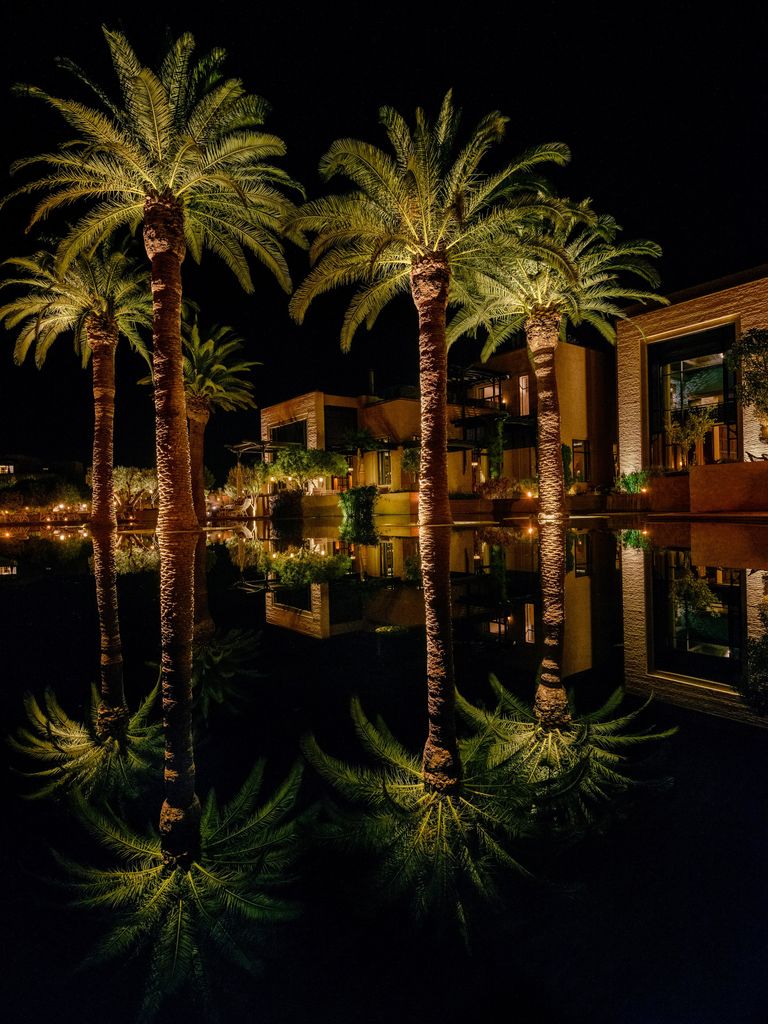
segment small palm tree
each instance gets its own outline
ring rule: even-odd
[[[184,388],[189,429],[193,498],[200,526],[206,523],[204,483],[204,433],[213,410],[233,411],[255,407],[252,382],[246,377],[249,371],[261,362],[240,358],[245,343],[230,326],[214,326],[201,330],[197,314],[190,322],[182,325]]]
[[[501,231],[510,234],[533,217],[552,209],[539,186],[532,188],[530,173],[543,162],[563,163],[568,157],[567,147],[556,143],[536,147],[492,175],[479,172],[482,160],[503,135],[507,119],[495,111],[482,119],[463,148],[456,145],[460,119],[449,91],[434,123],[419,108],[413,131],[398,112],[386,106],[379,111],[392,153],[353,138],[336,140],[320,162],[320,171],[326,179],[339,174],[352,181],[352,193],[328,196],[305,204],[290,223],[316,236],[310,252],[314,266],[292,297],[290,309],[300,322],[314,298],[335,287],[359,284],[342,322],[341,345],[346,351],[361,323],[371,327],[382,309],[398,294],[409,292],[418,312],[421,407],[421,459],[419,517],[426,614],[429,731],[424,753],[424,780],[445,791],[458,788],[461,773],[455,734],[449,574],[449,526],[451,522],[447,470],[447,379],[446,308],[453,288],[471,262],[480,259]]]
[[[486,359],[508,338],[524,334],[537,385],[539,507],[541,516],[561,518],[566,514],[560,416],[554,354],[569,325],[589,324],[610,342],[615,342],[615,320],[625,317],[623,302],[631,301],[667,303],[655,291],[624,284],[625,275],[632,275],[656,288],[659,276],[650,261],[661,255],[659,245],[645,240],[618,242],[619,227],[611,216],[594,216],[587,201],[556,223],[542,225],[537,233],[528,237],[542,247],[540,252],[525,251],[526,238],[503,239],[493,261],[478,262],[474,278],[468,274],[466,288],[454,296],[459,308],[448,329],[449,345],[463,334],[475,335],[482,328],[488,336],[481,356]]]
[[[512,781],[503,757],[490,761],[489,729],[484,729],[460,744],[464,773],[461,791],[451,793],[424,787],[421,763],[389,731],[380,718],[375,725],[367,719],[357,698],[353,698],[351,707],[356,733],[376,767],[364,768],[335,759],[323,752],[312,735],[301,743],[306,759],[342,798],[342,805],[333,808],[329,836],[341,845],[373,855],[376,861],[373,887],[365,891],[375,901],[404,899],[416,921],[451,924],[468,940],[469,908],[478,900],[486,910],[499,899],[499,880],[508,873],[531,877],[514,852],[529,829],[528,812],[532,798],[528,786]]]
[[[0,282],[0,288],[13,288],[18,294],[0,308],[0,321],[8,330],[17,332],[14,353],[15,362],[21,363],[33,347],[36,365],[42,366],[50,348],[59,337],[69,334],[85,366],[91,360],[93,381],[94,425],[92,475],[93,491],[91,521],[95,526],[108,529],[117,526],[112,474],[115,394],[115,353],[120,336],[126,338],[136,350],[146,352],[141,332],[152,325],[152,304],[148,289],[149,277],[124,246],[116,247],[108,241],[92,252],[78,256],[63,270],[50,250],[39,250],[29,257],[12,258],[5,262],[16,270],[15,275]]]
[[[166,999],[186,984],[210,1012],[211,980],[227,961],[253,975],[261,968],[260,952],[277,925],[295,918],[299,908],[280,894],[288,881],[299,846],[300,820],[294,811],[302,772],[298,764],[270,798],[258,806],[265,764],[260,761],[235,797],[221,808],[212,790],[202,811],[200,851],[186,862],[168,862],[157,834],[139,835],[110,813],[101,813],[82,800],[75,805],[76,816],[101,845],[119,860],[118,868],[94,868],[59,857],[68,875],[75,908],[106,911],[109,929],[88,964],[141,955],[149,965],[139,1019],[152,1020]]]
[[[153,716],[158,696],[158,687],[154,688],[135,713],[126,717],[119,732],[105,733],[103,719],[100,715],[101,699],[97,687],[92,687],[90,715],[84,723],[74,720],[66,713],[52,689],[46,690],[41,701],[29,692],[23,700],[29,724],[7,739],[11,749],[39,767],[21,770],[20,774],[34,785],[28,796],[35,798],[80,792],[85,798],[97,797],[106,798],[116,795],[138,795],[146,784],[156,777],[162,761],[163,745],[161,725]]]

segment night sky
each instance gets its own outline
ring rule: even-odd
[[[178,2],[84,5],[12,2],[0,16],[0,101],[3,119],[0,190],[11,189],[7,168],[16,157],[50,149],[67,134],[59,118],[41,104],[11,96],[10,85],[23,80],[63,95],[83,96],[73,78],[53,65],[56,55],[69,56],[111,89],[110,63],[99,25],[122,28],[144,61],[154,66],[164,54],[168,38],[191,29],[202,49],[221,44],[230,54],[229,70],[273,104],[267,127],[287,140],[286,166],[313,196],[322,190],[316,162],[333,139],[346,134],[382,143],[377,108],[387,102],[410,118],[418,104],[433,112],[450,86],[468,128],[488,110],[499,109],[511,117],[507,138],[498,151],[499,162],[540,141],[563,140],[572,148],[572,165],[553,176],[561,194],[592,198],[598,209],[614,214],[628,236],[653,238],[663,246],[663,290],[671,292],[768,262],[767,246],[765,17],[752,5],[726,4],[715,21],[697,4],[508,3],[497,12],[488,5],[467,4],[458,17],[431,5],[386,3],[369,10],[365,5],[211,2],[202,17]],[[265,363],[254,373],[260,406],[314,388],[351,394],[367,391],[368,368],[375,369],[377,387],[416,380],[415,316],[406,298],[382,317],[374,332],[359,334],[352,354],[342,357],[337,346],[343,296],[316,302],[302,329],[289,321],[286,298],[265,270],[255,269],[256,294],[248,298],[213,256],[206,254],[200,269],[185,261],[184,286],[209,322],[230,323],[247,339],[250,356]],[[12,338],[0,335],[0,455],[16,453],[90,461],[90,382],[63,338],[41,371],[12,365]],[[148,389],[135,386],[143,365],[125,350],[118,358],[117,462],[147,464],[153,461],[152,408]],[[209,428],[212,468],[224,468],[220,445],[258,434],[254,414],[216,414]],[[0,259],[26,252],[35,242],[22,231],[32,203],[22,199],[0,212]],[[306,269],[306,256],[297,250],[291,258],[297,281]]]

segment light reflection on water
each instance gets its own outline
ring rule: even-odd
[[[232,797],[258,754],[272,761],[270,782],[277,783],[296,756],[299,737],[308,727],[318,731],[338,753],[349,743],[347,695],[360,690],[372,713],[379,711],[407,744],[418,751],[423,718],[421,689],[423,609],[420,586],[417,531],[413,524],[381,526],[378,545],[344,544],[332,524],[304,538],[272,536],[263,528],[210,532],[208,554],[211,613],[219,627],[263,632],[235,684],[237,698],[208,701],[212,713],[196,728],[198,775],[203,791],[213,784]],[[595,708],[619,681],[625,652],[629,687],[638,693],[653,689],[681,703],[750,718],[736,687],[743,686],[749,636],[755,643],[765,630],[759,611],[765,588],[763,566],[751,547],[730,528],[727,541],[715,530],[670,534],[636,531],[573,530],[566,537],[565,632],[561,674],[583,708]],[[2,650],[7,653],[3,706],[7,722],[19,723],[21,691],[53,683],[74,714],[81,709],[83,683],[98,678],[98,638],[87,541],[74,531],[55,541],[11,536],[0,550],[0,563],[16,570],[0,580],[4,614]],[[490,671],[521,696],[532,700],[543,635],[537,530],[526,522],[514,528],[455,529],[450,547],[457,681],[467,696],[487,701]],[[624,914],[635,915],[638,953],[655,927],[631,896],[631,881],[618,862],[630,863],[635,843],[647,843],[670,861],[680,905],[675,940],[692,941],[684,919],[696,902],[676,868],[684,843],[672,833],[667,847],[650,838],[641,821],[608,840],[594,838],[563,879],[584,879],[591,895],[578,911],[563,909],[559,896],[518,894],[504,919],[478,940],[486,962],[466,961],[453,948],[444,955],[463,972],[472,997],[451,987],[444,1006],[493,1007],[498,987],[484,964],[503,963],[517,976],[520,1007],[537,1005],[529,973],[549,959],[548,944],[573,953],[573,936],[589,921],[607,916],[622,931]],[[309,866],[303,888],[310,906],[294,937],[277,934],[304,982],[280,963],[270,963],[271,976],[297,988],[284,1005],[270,984],[247,983],[231,997],[254,1015],[262,1006],[266,1020],[356,1019],[371,999],[362,979],[380,986],[383,955],[398,963],[401,985],[412,993],[419,974],[392,945],[403,924],[386,912],[376,939],[343,901],[332,907],[311,888],[317,865]],[[117,558],[129,704],[154,681],[157,649],[156,547],[150,535],[121,537]],[[550,1020],[565,1019],[567,999],[591,985],[590,970],[620,1006],[651,1006],[639,974],[618,978],[610,966],[611,943],[594,939],[599,968],[579,956],[562,979],[562,995],[544,1007]],[[352,569],[343,579],[284,586],[270,574],[265,552],[300,555],[303,549],[322,559],[350,556]],[[19,939],[19,977],[29,977],[32,961],[57,947],[44,937],[61,922],[61,911],[24,903],[12,912]],[[679,740],[693,764],[701,752],[691,748],[691,735],[711,753],[722,736],[748,759],[754,731],[712,719],[692,719],[657,705],[654,714],[666,724],[680,719],[688,733]],[[42,875],[51,874],[41,851],[69,830],[65,810],[29,805],[17,813],[36,850],[31,862]],[[22,995],[15,989],[10,997],[19,1021],[59,1002],[53,997]],[[650,829],[673,826],[668,795],[646,810]],[[81,1006],[62,1010],[64,1020],[91,1012],[99,996],[76,986]],[[590,853],[604,864],[607,851],[618,861],[608,883],[595,873]],[[88,947],[86,926],[78,919],[71,957],[79,960]],[[689,985],[698,968],[676,981],[657,962],[658,986]],[[514,969],[508,967],[512,947],[520,955],[516,920],[523,929],[527,954]],[[133,819],[138,826],[156,817],[157,791]],[[745,897],[725,886],[722,898],[737,916]],[[22,850],[8,853],[13,878],[29,855],[22,837]],[[702,772],[684,762],[682,784],[702,786]],[[621,887],[630,909],[611,910],[611,886]],[[726,796],[717,772],[710,779],[710,800]],[[718,837],[707,837],[712,851],[728,852]],[[359,953],[361,928],[367,938],[370,959]],[[712,852],[710,895],[720,871]],[[354,963],[357,980],[350,980],[339,962]],[[665,1019],[636,1012],[616,1020]],[[27,878],[20,890],[29,898],[38,886]],[[749,862],[752,839],[744,838],[742,854]],[[671,894],[660,884],[658,906]],[[717,995],[708,991],[709,1007],[718,1007]]]

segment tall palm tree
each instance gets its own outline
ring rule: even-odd
[[[156,73],[141,63],[124,35],[104,29],[120,93],[116,102],[71,62],[64,65],[97,96],[97,107],[51,95],[33,86],[23,90],[57,110],[76,135],[55,150],[18,161],[14,169],[44,166],[44,173],[11,194],[43,193],[32,215],[31,225],[66,204],[87,203],[90,207],[61,240],[57,254],[63,266],[123,226],[142,227],[153,297],[153,366],[159,506],[163,712],[168,736],[179,734],[170,724],[185,720],[191,707],[192,561],[186,581],[186,551],[173,552],[169,534],[199,531],[193,503],[183,382],[180,324],[182,294],[181,265],[188,249],[197,261],[206,247],[219,255],[249,293],[254,290],[245,251],[249,251],[272,272],[287,292],[291,286],[281,242],[283,220],[291,205],[281,190],[294,185],[287,175],[268,161],[286,150],[280,138],[258,131],[267,109],[265,101],[247,91],[239,79],[224,78],[225,51],[218,49],[196,58],[194,37],[185,33],[173,43]],[[173,858],[195,845],[194,833],[199,826],[199,810],[190,763],[177,775],[173,743],[166,750],[167,797],[161,813],[161,833]],[[177,606],[174,593],[180,587],[184,598]]]
[[[252,367],[261,365],[258,361],[241,359],[240,354],[245,346],[243,340],[230,326],[212,326],[201,331],[197,314],[191,322],[183,325],[183,374],[189,432],[193,498],[196,515],[201,526],[205,525],[206,519],[204,476],[204,440],[205,430],[212,413],[216,408],[226,411],[255,408],[252,383],[246,376]]]
[[[348,194],[327,196],[305,204],[291,222],[294,227],[317,235],[310,253],[314,266],[291,300],[291,312],[300,322],[313,299],[336,286],[359,284],[342,323],[341,346],[347,350],[358,327],[365,322],[370,329],[382,308],[398,294],[409,292],[418,312],[421,407],[420,540],[426,613],[429,732],[423,759],[425,783],[441,791],[455,790],[460,781],[460,765],[455,733],[453,665],[451,643],[449,561],[451,517],[447,473],[447,381],[446,310],[453,283],[501,230],[512,230],[549,206],[539,189],[531,189],[530,172],[544,161],[565,162],[569,153],[564,145],[555,143],[534,148],[497,172],[486,176],[478,170],[485,155],[503,134],[507,119],[495,111],[481,120],[462,149],[455,147],[460,118],[449,91],[433,124],[419,108],[413,132],[398,112],[384,106],[379,113],[393,154],[354,138],[337,140],[319,162],[325,179],[341,173],[355,188]]]
[[[152,327],[152,306],[147,287],[148,275],[125,250],[107,241],[91,253],[78,256],[64,269],[58,266],[51,251],[40,250],[31,255],[7,260],[17,273],[0,283],[0,288],[14,288],[16,296],[0,308],[0,322],[9,330],[17,332],[14,353],[15,362],[21,363],[33,347],[37,366],[41,367],[52,344],[63,335],[70,335],[85,366],[90,358],[92,366],[94,418],[91,521],[93,526],[108,530],[117,526],[112,474],[113,452],[115,384],[115,355],[119,337],[125,337],[138,351],[145,352],[140,330]]]
[[[452,319],[448,332],[449,344],[465,333],[473,335],[482,327],[489,335],[481,356],[486,360],[506,339],[523,333],[536,379],[538,399],[537,419],[538,427],[539,506],[541,518],[561,519],[566,515],[559,406],[554,354],[569,325],[589,324],[610,342],[615,342],[615,320],[625,317],[623,304],[628,301],[667,302],[653,291],[624,283],[625,275],[632,275],[654,288],[658,287],[658,275],[650,261],[661,254],[660,246],[648,240],[617,242],[619,227],[610,215],[594,216],[587,201],[576,208],[573,214],[550,226],[542,225],[538,241],[551,243],[538,255],[533,251],[522,255],[519,237],[510,245],[502,244],[491,264],[482,265],[463,293],[456,296],[459,311]],[[563,259],[550,259],[552,253],[562,253]]]
[[[248,293],[254,290],[245,250],[267,266],[287,292],[291,287],[280,238],[283,219],[290,206],[281,189],[294,185],[285,173],[268,162],[286,151],[281,139],[258,130],[268,109],[264,100],[246,91],[240,79],[224,78],[225,51],[217,48],[205,57],[196,57],[194,37],[185,33],[172,44],[157,73],[141,63],[123,34],[103,29],[120,90],[117,103],[70,61],[63,64],[97,96],[97,107],[47,94],[39,88],[27,86],[22,90],[54,107],[75,132],[75,137],[52,151],[17,161],[13,170],[43,166],[44,173],[11,194],[42,193],[31,220],[32,225],[58,208],[75,202],[90,207],[61,240],[57,254],[65,268],[78,255],[124,226],[143,227],[144,244],[150,264],[154,317],[154,366],[157,465],[159,481],[159,526],[177,530],[197,528],[192,499],[180,337],[181,267],[187,248],[198,262],[205,247],[220,255]]]

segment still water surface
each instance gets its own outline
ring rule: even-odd
[[[637,707],[651,688],[688,706],[654,700],[645,724],[680,730],[657,747],[643,765],[643,777],[675,782],[641,790],[608,826],[550,852],[537,849],[536,882],[502,885],[503,896],[470,926],[470,950],[453,934],[414,926],[402,905],[369,908],[357,882],[363,865],[317,843],[294,870],[287,893],[304,907],[299,918],[267,932],[257,979],[213,964],[219,1017],[280,1022],[417,1020],[427,1014],[451,1022],[502,1011],[509,1020],[633,1024],[765,1021],[766,894],[765,735],[741,695],[750,645],[763,636],[764,565],[748,535],[678,527],[674,534],[640,524],[633,531],[570,530],[566,545],[564,676],[581,713],[598,707],[627,675],[627,707]],[[259,529],[208,534],[209,602],[220,636],[233,629],[258,631],[258,641],[233,677],[231,662],[211,672],[195,725],[198,792],[233,796],[259,757],[266,757],[267,791],[277,785],[299,756],[300,738],[311,731],[326,750],[353,761],[360,757],[349,714],[350,695],[358,694],[369,717],[380,715],[403,743],[418,755],[425,732],[423,620],[416,527],[382,523],[374,545],[346,545],[333,525],[312,528],[312,536],[268,537]],[[14,755],[5,777],[4,882],[4,1020],[134,1020],[146,979],[141,960],[126,958],[84,968],[103,928],[93,912],[70,906],[66,875],[50,851],[84,864],[107,863],[63,802],[21,800],[31,790]],[[23,693],[51,687],[72,717],[84,717],[89,686],[98,679],[98,624],[88,539],[73,531],[55,539],[18,532],[0,543],[0,631],[4,668],[2,711],[6,734],[24,722]],[[464,696],[493,707],[489,675],[530,701],[543,648],[537,532],[525,522],[516,528],[455,529],[451,555],[457,683]],[[118,556],[120,612],[129,703],[133,708],[155,683],[159,648],[157,577],[152,537],[122,537]],[[352,559],[348,574],[336,581],[281,587],[265,577],[263,550]],[[183,988],[167,1000],[158,1020],[212,1020],[215,1007],[204,1007]],[[159,776],[125,812],[137,826],[156,819],[162,795]],[[307,769],[300,797],[307,807],[326,796],[322,782]],[[702,715],[698,705],[731,717]]]

